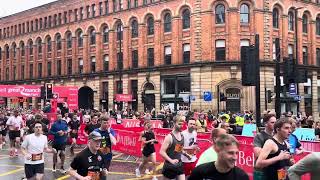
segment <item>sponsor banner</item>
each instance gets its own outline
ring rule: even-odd
[[[1,97],[40,97],[41,93],[41,86],[37,85],[0,85],[0,93]]]
[[[132,95],[130,94],[116,94],[115,96],[115,100],[118,102],[131,102],[132,100]]]
[[[122,119],[121,121],[121,125],[125,128],[140,127],[140,120],[128,119]],[[162,121],[160,120],[153,120],[149,121],[151,122],[153,128],[162,128]],[[110,119],[111,124],[114,125],[112,124],[117,124],[115,119]],[[126,130],[128,130],[127,128]]]
[[[315,133],[315,129],[309,128],[298,128],[293,132],[294,136],[295,134],[299,140],[310,141],[314,141],[316,138]]]
[[[77,110],[78,108],[78,87],[72,86],[53,86],[53,93],[58,95],[58,103],[67,102],[68,106],[68,108],[71,110],[69,111]]]

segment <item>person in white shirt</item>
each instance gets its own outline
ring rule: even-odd
[[[11,115],[6,123],[6,126],[7,124],[9,130],[10,148],[10,156],[18,155],[18,150],[20,145],[21,135],[21,130],[23,126],[23,121],[21,117],[19,114],[18,110],[15,110],[12,117]]]
[[[194,119],[190,119],[188,122],[188,128],[182,132],[182,134],[184,138],[184,152],[182,156],[181,155],[181,159],[184,164],[184,171],[186,176],[189,176],[194,168],[196,164],[197,158],[195,154],[199,149],[198,145],[197,144],[197,137],[196,126],[196,122]]]
[[[48,141],[46,136],[42,134],[42,126],[41,122],[35,122],[34,127],[34,133],[27,135],[23,141],[21,151],[25,158],[25,174],[27,179],[34,179],[39,180],[43,179],[44,171],[44,152],[51,153],[55,151],[48,148]]]

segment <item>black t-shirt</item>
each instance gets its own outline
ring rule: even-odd
[[[72,120],[70,122],[69,120],[68,126],[69,126],[71,130],[79,130],[80,125],[80,121],[76,120],[77,121]]]
[[[101,126],[99,123],[96,124],[92,124],[90,123],[86,125],[85,130],[86,133],[89,134],[93,131]]]
[[[5,128],[7,120],[6,118],[0,118],[0,131],[5,130]]]
[[[101,172],[104,166],[103,160],[102,158],[102,154],[99,150],[97,153],[98,154],[93,154],[89,149],[88,147],[87,147],[78,154],[76,156],[71,163],[71,165],[70,165],[72,169],[77,170],[77,173],[82,176],[87,176],[88,174],[88,172]]]
[[[320,128],[316,128],[315,131],[315,135],[319,135],[320,137]]]
[[[235,167],[228,172],[226,173],[222,173],[218,172],[213,162],[209,162],[196,167],[192,172],[188,180],[249,180],[249,176],[241,169],[237,167]]]

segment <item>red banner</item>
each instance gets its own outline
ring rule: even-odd
[[[132,100],[132,95],[130,94],[116,94],[115,96],[115,100],[118,102],[131,102]]]
[[[0,85],[0,93],[2,97],[40,97],[41,91],[41,90],[40,86],[36,85]]]
[[[123,119],[120,121],[122,121],[121,125],[125,128],[140,127],[140,120],[128,119]],[[153,128],[162,128],[162,121],[160,120],[153,120],[149,121],[151,122]],[[110,119],[111,124],[115,124],[115,125],[117,124],[115,119]],[[126,130],[128,130],[127,128]]]
[[[78,108],[78,87],[66,86],[53,86],[53,93],[58,94],[59,98],[58,99],[58,103],[67,102],[68,106],[68,109],[69,107],[70,111],[77,110]]]

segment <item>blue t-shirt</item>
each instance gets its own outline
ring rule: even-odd
[[[104,154],[104,158],[107,160],[111,160],[112,158],[112,154],[111,145],[112,147],[111,140],[109,134],[107,130],[105,131],[104,131],[99,128],[94,130],[95,131],[100,133],[102,137],[102,143],[101,141],[100,151]],[[111,127],[110,129],[110,133],[115,137],[115,132]]]
[[[66,133],[62,136],[60,136],[57,132],[61,130],[66,132],[67,130],[68,132],[68,123],[67,125],[66,121],[62,120],[58,120],[52,124],[50,131],[50,133],[54,135],[54,143],[59,144],[63,144],[67,142],[67,133]]]

